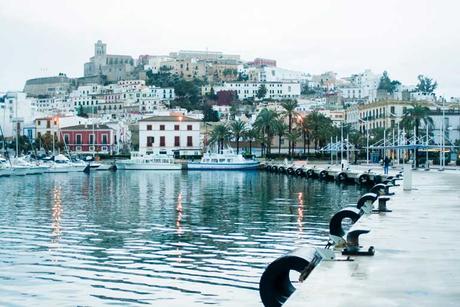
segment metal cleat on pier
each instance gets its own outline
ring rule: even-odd
[[[392,210],[390,210],[387,208],[386,203],[389,199],[390,201],[390,197],[386,196],[379,196],[378,199],[378,209],[371,211],[374,213],[388,212],[392,212]]]
[[[370,232],[370,230],[366,229],[358,229],[348,232],[347,237],[346,246],[344,250],[342,251],[342,255],[349,256],[372,256],[375,254],[375,250],[373,246],[370,246],[367,250],[363,250],[359,243],[359,237],[361,234],[365,234]]]

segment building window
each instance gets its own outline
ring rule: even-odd
[[[47,120],[47,124],[46,127],[49,128],[50,128],[51,124],[50,126],[50,120]]]
[[[89,144],[90,144],[94,145],[95,143],[95,136],[94,134],[90,134],[89,137]]]
[[[187,130],[190,130],[188,131],[192,130],[192,125],[187,125]]]
[[[69,144],[69,134],[64,134],[64,140],[65,144]]]
[[[147,130],[150,131],[152,130],[152,125],[147,125]]]
[[[160,147],[165,147],[165,136],[160,136]]]
[[[165,129],[165,125],[160,125],[160,130],[164,131]]]
[[[154,137],[150,136],[148,136],[147,139],[147,147],[152,147],[154,142]]]
[[[179,136],[175,136],[174,142],[174,146],[178,147],[179,145],[180,147],[180,137]]]
[[[82,135],[80,134],[76,134],[76,144],[81,145],[82,143]]]
[[[102,134],[102,144],[108,144],[108,141],[107,134]]]
[[[174,130],[180,130],[180,126],[178,125],[174,125]]]
[[[187,145],[188,147],[192,147],[193,145],[193,140],[192,136],[187,136]]]
[[[38,125],[39,127],[41,125],[41,121],[39,119],[37,123]]]

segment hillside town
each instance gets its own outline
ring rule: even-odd
[[[27,80],[22,91],[0,93],[0,124],[2,128],[2,148],[27,153],[34,151],[50,152],[68,150],[78,154],[127,155],[132,152],[148,153],[156,148],[164,148],[186,158],[201,156],[214,143],[225,140],[240,151],[250,155],[306,155],[323,150],[326,146],[338,141],[338,137],[359,149],[379,140],[384,136],[394,139],[404,133],[407,140],[413,133],[417,139],[426,130],[432,144],[460,145],[460,98],[436,96],[437,82],[425,75],[413,76],[418,84],[406,85],[392,79],[389,72],[361,71],[349,76],[341,76],[331,70],[318,75],[281,68],[275,59],[256,58],[252,60],[243,60],[240,55],[211,51],[191,51],[183,50],[163,55],[141,55],[136,59],[129,55],[110,54],[106,44],[99,40],[94,45],[94,53],[83,66],[83,76],[72,78],[64,74]],[[415,108],[423,113],[415,122],[409,120]]]

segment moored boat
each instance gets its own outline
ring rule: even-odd
[[[13,168],[10,165],[7,160],[2,157],[0,157],[0,177],[2,177],[11,176],[13,172]]]
[[[88,167],[87,163],[83,162],[84,161],[77,162],[73,162],[65,156],[61,154],[60,154],[56,156],[55,155],[54,160],[49,162],[49,167],[46,172],[49,173],[57,173],[78,172],[84,172]]]
[[[136,152],[132,152],[130,160],[120,160],[115,163],[117,170],[182,170],[182,164],[176,162],[173,155],[169,154],[165,151],[160,151],[150,154],[141,154]]]
[[[245,159],[241,154],[237,154],[230,148],[224,150],[220,153],[205,153],[200,161],[201,162],[191,162],[187,163],[187,168],[191,170],[249,170],[258,169],[260,162],[256,160],[252,159]]]

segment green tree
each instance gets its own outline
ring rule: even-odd
[[[229,135],[229,131],[227,126],[223,124],[217,124],[213,129],[210,134],[210,144],[217,144],[219,154],[220,153],[222,153],[224,146],[225,141],[228,141]]]
[[[416,87],[416,90],[420,92],[429,93],[433,93],[435,89],[436,89],[438,85],[436,81],[433,80],[433,79],[423,75],[420,75],[416,78],[418,78],[418,83]]]
[[[309,86],[310,85],[306,84],[302,86],[301,91],[301,95],[312,95],[316,94],[316,92],[314,88]]]
[[[263,143],[266,147],[266,155],[271,154],[271,145],[274,134],[274,129],[273,125],[274,121],[278,118],[278,115],[272,110],[265,108],[259,112],[256,118],[255,122],[255,126],[259,129],[261,138],[262,136]]]
[[[242,137],[246,131],[246,125],[243,121],[239,120],[237,120],[230,123],[230,130],[231,134],[235,140],[236,141],[237,153],[238,155],[239,153],[239,142]]]
[[[266,88],[265,84],[261,84],[258,89],[256,95],[256,96],[258,99],[262,99],[266,96],[267,92],[267,88]]]
[[[278,137],[278,154],[282,153],[281,152],[281,148],[282,138],[286,133],[288,129],[288,127],[286,123],[285,123],[283,119],[279,119],[274,122],[274,132]]]
[[[303,153],[305,156],[306,152],[307,147],[308,149],[308,155],[310,152],[310,128],[309,124],[308,119],[307,117],[303,117],[302,119],[301,117],[300,128],[303,139]]]
[[[204,116],[203,121],[206,122],[218,122],[219,120],[218,112],[214,110],[213,110],[211,106],[207,104],[204,104],[203,107],[203,114]]]
[[[315,150],[329,140],[329,138],[335,134],[335,130],[332,123],[332,120],[320,113],[315,111],[311,113],[307,116],[308,127],[311,133],[311,137],[314,141],[314,146]]]
[[[294,151],[295,147],[297,141],[301,135],[301,133],[298,129],[294,129],[290,132],[288,132],[286,136],[290,144],[292,144],[292,148],[290,148],[289,153],[289,155],[292,157],[294,155]]]
[[[253,128],[246,130],[244,134],[245,139],[249,142],[249,150],[251,156],[252,154],[252,143],[259,138],[259,132],[257,128],[253,127]]]
[[[297,100],[286,100],[281,103],[281,105],[284,110],[283,115],[287,116],[288,118],[288,133],[292,133],[293,121],[293,117],[297,115],[297,112],[294,110],[298,107],[298,103]],[[289,141],[289,152],[291,152],[291,149],[292,145]]]
[[[389,93],[394,93],[395,89],[396,91],[397,86],[401,84],[399,81],[395,80],[391,80],[388,75],[387,71],[384,71],[382,76],[380,79],[379,85],[378,89],[387,91]]]
[[[426,125],[433,125],[433,119],[429,116],[430,112],[429,108],[418,103],[413,103],[411,108],[407,108],[402,120],[404,126],[408,122],[412,123],[413,127],[415,127],[416,140],[416,144],[418,144],[419,131],[422,121]],[[418,152],[418,148],[416,148],[415,153],[415,164],[418,168],[418,162],[417,158]]]

